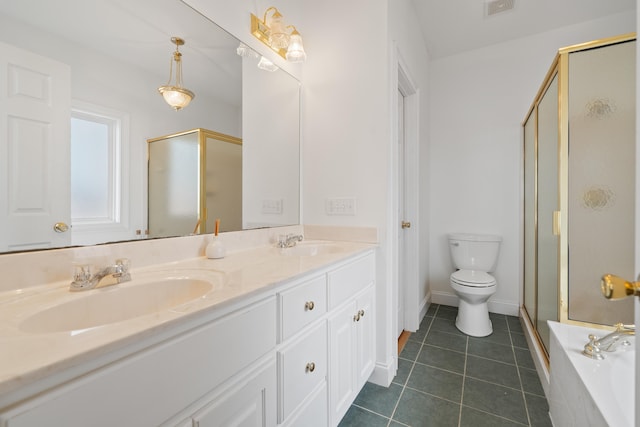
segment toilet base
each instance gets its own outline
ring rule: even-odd
[[[462,299],[459,299],[459,303],[458,312],[456,320],[456,328],[467,335],[475,337],[484,337],[492,334],[493,330],[491,321],[489,317],[488,306],[487,302],[470,304]]]

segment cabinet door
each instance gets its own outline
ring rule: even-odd
[[[336,311],[329,319],[329,353],[330,363],[329,368],[330,412],[331,424],[336,425],[346,412],[351,404],[355,391],[356,374],[355,369],[356,341],[355,336],[356,330],[355,326],[356,308],[356,302],[352,301]]]
[[[327,392],[327,386],[325,381],[318,389],[313,392],[306,402],[301,405],[299,410],[298,410],[281,425],[281,427],[297,427],[301,426],[308,427],[328,427]]]
[[[356,394],[367,381],[374,369],[375,347],[375,334],[374,297],[374,287],[370,286],[369,288],[357,297],[356,304],[357,313],[356,330],[356,369]]]
[[[275,362],[273,362],[257,373],[239,382],[229,390],[223,393],[221,397],[194,415],[193,422],[193,427],[213,427],[226,426],[249,427],[264,427],[276,425],[276,391],[277,383]]]

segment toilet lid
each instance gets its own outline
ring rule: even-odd
[[[451,274],[451,279],[457,283],[466,286],[486,287],[491,286],[496,284],[495,278],[489,274],[485,272],[473,270],[459,270]]]

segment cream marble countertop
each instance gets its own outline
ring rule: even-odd
[[[275,294],[275,289],[285,282],[375,249],[376,245],[364,243],[321,241],[305,241],[303,245],[330,245],[332,250],[313,255],[285,255],[288,251],[269,246],[230,253],[223,259],[196,258],[138,269],[131,267],[132,281],[87,291],[69,292],[69,282],[60,282],[0,293],[0,410],[31,396],[133,353],[153,344],[153,339],[163,340],[210,321],[242,302]],[[175,307],[113,323],[81,330],[45,333],[25,332],[24,322],[31,316],[53,306],[86,297],[96,292],[113,292],[118,287],[135,286],[146,277],[165,275],[178,277],[194,275],[205,279],[208,274],[219,282],[211,291],[196,299]]]

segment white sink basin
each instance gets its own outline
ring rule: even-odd
[[[279,253],[284,256],[312,256],[323,255],[342,252],[344,249],[339,245],[333,243],[311,242],[302,242],[290,248],[283,248],[279,249]]]
[[[101,287],[77,293],[70,293],[70,299],[42,310],[26,318],[19,326],[24,332],[38,333],[46,333],[81,330],[109,324],[167,310],[202,297],[222,284],[222,275],[191,275],[185,274],[162,277],[154,275],[149,278],[127,282],[118,285]]]

